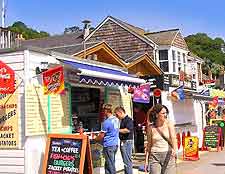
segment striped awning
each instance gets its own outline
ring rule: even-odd
[[[145,80],[135,77],[127,72],[124,71],[120,69],[117,69],[113,67],[109,67],[90,64],[78,62],[68,61],[69,60],[64,60],[63,63],[68,64],[77,69],[81,71],[80,76],[80,83],[92,84],[96,85],[113,86],[137,86],[143,83],[145,83]]]

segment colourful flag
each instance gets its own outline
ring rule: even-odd
[[[209,102],[209,110],[212,110],[217,108],[218,106],[218,96],[214,96],[216,97],[213,97],[213,100]]]
[[[148,83],[140,85],[140,87],[134,89],[133,97],[133,101],[135,102],[144,103],[149,103],[150,101],[150,85],[151,84]]]
[[[179,101],[177,100],[183,101],[185,98],[184,90],[184,86],[182,86],[184,85],[180,86],[171,92],[172,99],[175,101]]]

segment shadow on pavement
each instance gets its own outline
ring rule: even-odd
[[[225,163],[212,163],[212,165],[219,166],[225,166]]]

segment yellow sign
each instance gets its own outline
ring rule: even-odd
[[[216,89],[210,89],[210,97],[214,97],[218,96],[220,98],[225,98],[225,91]]]
[[[50,133],[70,133],[72,132],[70,120],[70,109],[69,96],[69,92],[65,91],[65,94],[58,95],[54,95],[50,96],[50,115],[49,119],[50,123]]]
[[[132,109],[133,111],[132,106],[132,101],[131,94],[129,93],[126,94],[121,92],[121,94],[122,104],[125,110],[127,115],[131,117],[132,117],[132,112],[133,114]]]
[[[189,136],[191,137],[185,137],[184,151],[184,155],[185,159],[193,160],[197,160],[199,159],[198,142],[198,137],[194,136]]]
[[[25,124],[26,128],[25,132],[26,136],[30,136],[37,135],[47,134],[48,130],[48,96],[43,94],[43,88],[40,86],[27,85],[26,87],[25,94]]]
[[[16,92],[13,94],[7,94],[9,95],[4,94],[0,94],[0,149],[13,149],[18,148],[19,143],[18,138],[18,95]]]

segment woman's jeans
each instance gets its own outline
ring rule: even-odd
[[[169,151],[167,152],[152,152],[150,156],[150,174],[176,174],[176,164],[175,157],[171,155],[171,152]]]
[[[111,146],[107,147],[104,147],[103,149],[105,160],[105,174],[116,174],[115,161],[115,157],[118,147],[119,146]]]
[[[132,158],[131,160],[132,152],[133,140],[121,140],[120,145],[120,149],[124,164],[124,166],[125,174],[130,174],[134,173],[131,171],[133,170],[132,167],[133,166],[132,163]]]

